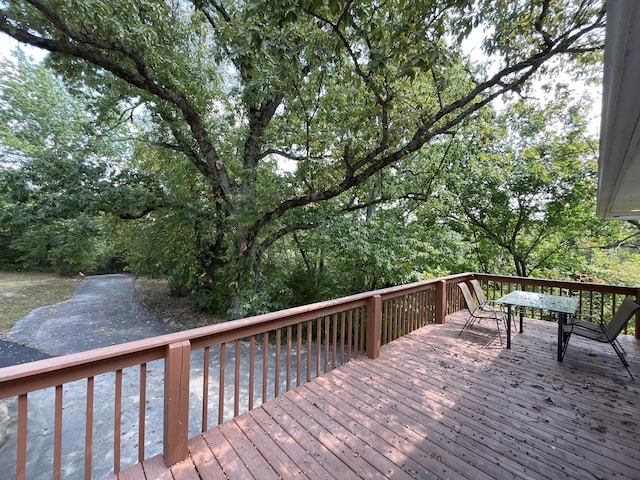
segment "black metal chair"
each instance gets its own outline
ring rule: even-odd
[[[616,311],[608,324],[605,324],[601,318],[588,315],[575,315],[564,327],[564,342],[562,356],[563,358],[568,346],[571,335],[576,335],[602,343],[609,343],[611,345],[628,372],[632,379],[634,378],[629,369],[629,364],[625,357],[625,352],[621,344],[618,342],[617,337],[627,324],[633,315],[640,309],[640,305],[635,302],[632,296],[627,296]],[[590,319],[590,321],[581,319]]]

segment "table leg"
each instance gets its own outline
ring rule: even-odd
[[[561,362],[563,359],[563,351],[564,331],[563,333],[564,325],[567,320],[567,314],[559,311],[558,320],[558,334],[557,357],[557,361]]]
[[[507,305],[507,334],[506,332],[507,338],[507,344],[506,348],[509,349],[511,348],[511,332],[512,310],[512,305],[508,304],[510,305]]]
[[[520,307],[519,310],[519,333],[523,333],[523,319],[525,307]]]

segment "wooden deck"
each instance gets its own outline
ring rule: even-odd
[[[281,478],[367,478],[564,479],[640,478],[640,343],[629,336],[622,339],[636,380],[632,382],[611,347],[573,337],[563,363],[556,362],[556,325],[540,321],[525,320],[525,334],[513,334],[511,351],[500,345],[494,326],[487,322],[458,337],[464,316],[462,311],[450,317],[445,325],[429,325],[383,347],[377,360],[359,359],[275,399],[190,441],[190,458],[168,469],[160,456],[118,474],[117,479],[184,479],[251,478],[262,480]]]

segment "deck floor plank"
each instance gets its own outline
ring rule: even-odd
[[[407,460],[405,467],[408,471],[416,473],[419,479],[425,476],[432,478],[443,476],[460,478],[461,472],[468,472],[473,469],[467,464],[462,465],[454,460],[451,464],[446,446],[448,442],[444,436],[434,430],[429,432],[427,436],[420,434],[414,427],[414,420],[409,417],[403,417],[398,409],[387,411],[377,397],[373,396],[374,390],[357,390],[348,388],[346,391],[358,392],[341,395],[340,410],[350,415],[349,406],[369,418],[368,424],[378,424],[376,431],[380,438],[390,443],[407,455]],[[493,478],[484,475],[479,471],[474,471],[474,479]],[[313,383],[326,388],[328,379],[324,378]],[[383,448],[378,444],[376,448]]]
[[[220,426],[220,430],[227,440],[233,447],[243,463],[247,466],[257,480],[278,480],[278,475],[273,468],[246,435],[234,419],[225,423]]]
[[[475,383],[473,389],[475,393],[484,392],[483,404],[493,390],[497,390],[500,394],[493,397],[492,404],[501,404],[506,408],[512,407],[508,418],[514,418],[533,428],[549,432],[550,437],[545,438],[545,442],[560,442],[566,439],[569,449],[577,446],[579,450],[592,451],[595,456],[585,460],[588,462],[600,455],[603,449],[610,445],[615,445],[618,455],[611,451],[606,456],[618,463],[630,465],[637,456],[637,449],[632,448],[634,440],[631,435],[622,435],[624,428],[612,429],[617,424],[622,425],[619,411],[611,408],[612,404],[607,401],[598,405],[598,398],[602,399],[611,388],[595,389],[596,395],[585,396],[585,392],[580,392],[579,404],[572,401],[567,402],[568,394],[561,388],[564,384],[562,378],[553,377],[557,383],[555,389],[536,375],[526,378],[526,372],[517,377],[524,380],[524,389],[514,383],[510,385],[504,376],[494,376],[494,386],[489,386]],[[465,377],[454,372],[453,386],[464,384]],[[583,465],[585,461],[581,455],[576,466]],[[594,443],[594,433],[598,434],[599,443]],[[517,400],[510,405],[506,403],[509,398]],[[584,411],[578,411],[580,405]],[[563,450],[554,449],[555,453]],[[589,428],[585,429],[585,423]]]
[[[281,449],[284,454],[283,462],[292,461],[301,471],[305,478],[322,479],[333,478],[333,475],[327,471],[319,461],[315,452],[313,454],[308,451],[290,435],[284,430],[282,424],[270,417],[264,409],[258,408],[248,413],[268,434]]]
[[[442,389],[442,384],[436,380],[434,385],[427,382],[413,381],[412,389],[405,389],[397,383],[395,388],[389,388],[398,378],[401,373],[396,371],[391,374],[385,372],[384,380],[370,380],[367,384],[372,391],[378,391],[379,401],[388,402],[408,402],[403,407],[402,412],[410,417],[421,433],[426,435],[432,432],[438,432],[450,443],[458,444],[454,450],[463,463],[476,464],[478,455],[485,457],[484,470],[485,476],[494,477],[495,462],[502,461],[502,467],[514,473],[522,473],[522,465],[528,469],[533,468],[533,460],[525,456],[526,462],[514,461],[504,457],[506,451],[515,456],[519,453],[526,455],[529,449],[526,444],[531,443],[531,439],[514,439],[505,428],[510,422],[509,414],[499,411],[490,405],[491,399],[486,396],[481,397],[477,403],[464,404],[464,400],[453,400],[452,396],[458,394],[447,386],[446,393],[433,394]],[[357,369],[361,365],[355,364],[349,367],[354,370],[343,372],[349,378],[359,375],[372,375],[370,371]],[[543,462],[541,474],[546,470],[550,478],[556,478]],[[520,432],[522,424],[514,421],[515,432]],[[427,407],[415,412],[415,404],[421,404]],[[459,434],[464,429],[465,435]]]
[[[512,333],[512,348],[508,350],[501,345],[495,326],[484,322],[459,336],[465,317],[464,311],[449,316],[445,325],[430,325],[383,346],[378,360],[359,358],[189,441],[190,459],[163,471],[155,457],[144,462],[142,468],[119,473],[118,478],[161,478],[178,480],[232,478],[310,478],[314,479],[383,478],[527,479],[542,480],[597,478],[640,479],[640,380],[632,381],[610,346],[572,337],[564,362],[556,362],[556,324],[525,318],[524,334]],[[624,336],[620,340],[627,352],[632,372],[640,378],[640,341]]]
[[[207,477],[201,477],[198,472],[194,467],[194,465],[190,458],[171,466],[170,471],[173,477],[173,478],[181,480],[199,480]]]
[[[374,435],[361,424],[345,415],[343,410],[338,410],[325,399],[317,395],[308,388],[301,388],[294,392],[299,398],[292,399],[300,406],[306,406],[305,411],[317,418],[321,419],[326,428],[331,430],[333,434],[353,451],[354,456],[360,457],[369,464],[366,471],[377,471],[386,478],[411,479],[411,475],[403,470],[403,456],[398,453],[393,446],[389,444],[384,436]]]
[[[520,423],[529,424],[550,433],[544,440],[548,441],[558,435],[558,429],[569,435],[574,435],[570,442],[580,444],[587,449],[593,445],[593,434],[591,430],[600,431],[602,441],[611,441],[626,456],[633,456],[636,452],[629,443],[631,438],[620,438],[618,431],[610,431],[605,425],[615,425],[616,421],[620,423],[619,419],[611,409],[611,405],[595,405],[589,406],[589,402],[585,401],[577,404],[560,388],[550,388],[548,384],[542,385],[538,378],[528,385],[529,389],[525,392],[512,392],[510,396],[515,402],[508,403],[507,389],[513,390],[519,385],[502,385],[500,379],[496,379],[495,384],[491,385],[474,384],[473,391],[482,395],[482,404],[491,398],[491,404],[499,406],[501,411],[509,411],[508,420],[516,421],[516,428]],[[583,419],[580,425],[576,423],[576,416],[585,417],[585,411],[597,412],[593,422],[589,423],[590,430],[584,430],[584,422],[590,419]],[[462,384],[465,379],[455,378],[454,385]],[[500,395],[490,397],[492,390],[497,388]],[[619,460],[624,463],[624,457]],[[501,423],[506,419],[500,418]],[[599,447],[595,453],[600,452]],[[579,405],[584,411],[580,410]]]
[[[213,454],[203,436],[197,436],[189,440],[189,445],[188,445],[191,457],[191,460],[201,477],[207,480],[222,480],[226,478],[226,476],[222,468]]]
[[[277,474],[281,478],[304,478],[303,471],[290,459],[283,452],[273,439],[260,425],[251,415],[245,414],[234,420],[238,426],[257,450],[264,458],[267,463]]]
[[[145,475],[144,470],[141,464],[137,464],[129,469],[123,471],[118,474],[118,480],[135,480],[140,478]]]
[[[465,422],[454,403],[443,406],[434,395],[417,395],[410,390],[404,390],[402,386],[394,382],[401,373],[397,372],[396,376],[383,383],[373,380],[367,383],[370,392],[375,392],[375,402],[371,402],[367,413],[371,412],[376,403],[386,411],[395,411],[399,421],[407,425],[411,425],[413,430],[426,439],[435,432],[443,439],[441,443],[447,447],[439,456],[442,462],[469,475],[471,467],[475,467],[474,478],[496,478],[496,464],[501,463],[507,477],[522,470],[518,463],[504,457],[505,447],[503,442],[497,442],[495,429],[481,429],[481,423]],[[359,373],[371,376],[371,372],[365,370],[360,372],[354,368],[353,372],[346,372],[351,378]],[[416,405],[422,405],[423,409],[416,409]],[[361,391],[360,395],[364,396],[365,392]]]
[[[146,478],[152,478],[158,480],[172,480],[174,479],[173,475],[170,470],[167,469],[163,459],[162,455],[155,455],[155,456],[145,460],[142,464],[144,474]]]
[[[303,409],[300,405],[292,400],[292,393],[287,393],[280,398],[279,402],[286,410],[302,427],[306,433],[311,435],[319,442],[320,448],[332,453],[336,460],[342,464],[341,470],[345,472],[343,479],[356,476],[360,478],[383,478],[384,472],[377,471],[368,461],[365,457],[365,445],[361,442],[349,441],[345,442],[344,430],[337,424],[320,415],[317,409],[311,412]]]
[[[289,408],[281,402],[285,396],[281,396],[277,402],[269,402],[263,406],[272,418],[279,422],[288,435],[321,465],[330,476],[327,478],[348,478],[353,475],[353,471],[340,460],[341,459],[328,449],[310,432],[306,429],[306,425],[298,423],[288,412]]]
[[[226,476],[230,478],[244,478],[249,479],[254,477],[234,448],[233,444],[230,444],[225,436],[219,428],[214,428],[204,433],[203,436],[212,454],[217,460]]]

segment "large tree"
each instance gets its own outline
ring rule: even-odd
[[[130,119],[143,112],[156,126],[145,131],[150,143],[167,148],[191,161],[209,185],[207,192],[215,209],[209,217],[209,243],[201,249],[207,253],[199,272],[209,288],[229,287],[232,304],[260,280],[260,261],[265,251],[286,235],[315,226],[341,212],[370,204],[365,185],[383,170],[420,152],[427,143],[451,133],[482,107],[507,92],[518,90],[546,65],[560,65],[550,61],[564,56],[582,59],[603,47],[605,10],[603,1],[549,0],[513,1],[477,0],[389,1],[385,2],[300,0],[269,3],[251,1],[187,0],[160,1],[154,0],[7,0],[0,9],[0,30],[17,40],[52,52],[51,63],[73,80],[95,87]],[[475,63],[462,52],[459,44],[474,30],[485,29],[484,50],[491,57],[482,64]],[[296,165],[286,173],[278,169],[285,159]],[[363,195],[348,194],[358,189]]]

